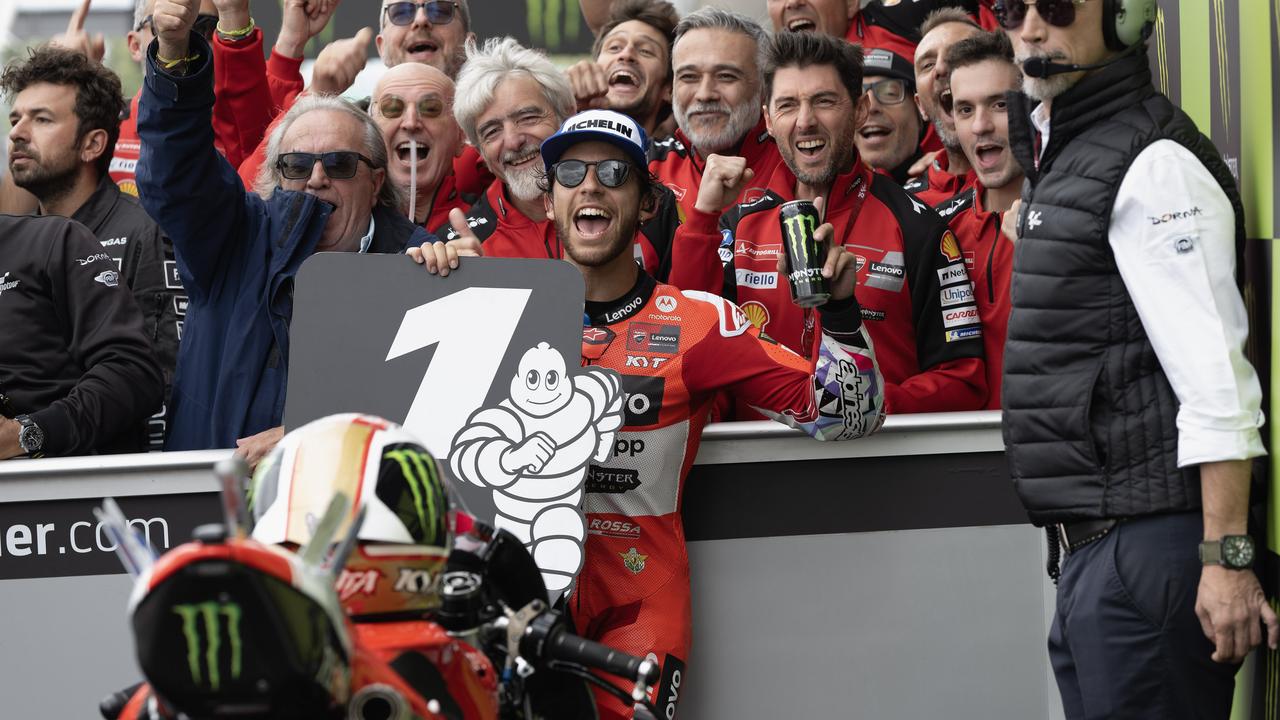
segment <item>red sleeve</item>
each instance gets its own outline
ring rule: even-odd
[[[266,77],[270,98],[269,106],[274,114],[268,119],[269,123],[252,152],[248,152],[238,166],[239,175],[246,188],[252,188],[260,168],[265,160],[267,140],[279,119],[291,108],[303,89],[303,81],[299,70],[302,60],[290,58],[277,54],[273,50],[269,59],[266,63]]]
[[[272,117],[272,105],[266,77],[266,69],[262,48],[262,31],[256,28],[245,41],[229,42],[217,36],[213,43],[215,90],[216,99],[213,114],[213,121],[216,140],[225,149],[227,160],[234,166],[240,165],[246,156],[261,140]]]
[[[750,406],[777,413],[792,412],[802,421],[815,412],[811,385],[814,363],[781,346],[761,340],[758,329],[743,317],[735,305],[721,298],[707,295],[700,298],[716,307],[719,316],[706,334],[688,352],[683,371],[685,383],[692,393],[726,390],[737,400]]]
[[[718,295],[723,294],[724,278],[724,263],[718,252],[722,236],[718,228],[719,216],[693,209],[675,232],[671,254],[672,262],[668,283],[682,290],[696,290]]]
[[[987,394],[985,363],[982,358],[963,358],[943,362],[925,371],[907,378],[902,384],[886,384],[886,410],[892,414],[978,410],[983,409]]]
[[[276,53],[273,49],[266,63],[267,80],[273,107],[280,108],[279,113],[291,106],[303,89],[304,83],[300,68],[304,58],[292,58]]]

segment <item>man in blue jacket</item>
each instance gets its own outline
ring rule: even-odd
[[[139,108],[138,128],[142,143],[138,180],[143,206],[173,240],[177,256],[176,271],[190,298],[173,389],[167,450],[239,447],[253,463],[278,441],[285,397],[294,274],[307,257],[318,251],[398,253],[432,239],[425,231],[397,214],[396,189],[384,181],[388,155],[379,130],[368,116],[342,99],[319,96],[298,101],[270,136],[267,161],[277,183],[256,193],[246,192],[234,169],[215,151],[211,117],[214,100],[213,65],[209,43],[191,31],[199,6],[198,0],[158,0],[152,15],[157,39],[148,50],[148,69]]]

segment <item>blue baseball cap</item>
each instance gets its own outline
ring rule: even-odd
[[[568,148],[581,142],[595,140],[610,143],[623,150],[637,167],[643,170],[648,166],[647,152],[649,147],[649,139],[643,128],[628,116],[611,110],[593,109],[576,114],[565,120],[559,131],[545,140],[540,146],[546,172],[550,173],[553,166]]]

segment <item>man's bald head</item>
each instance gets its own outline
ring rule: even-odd
[[[453,116],[454,82],[442,71],[434,66],[415,62],[406,62],[387,69],[375,86],[369,111],[381,131],[390,156],[388,170],[389,179],[396,187],[407,188],[412,178],[413,158],[411,141],[417,143],[417,193],[433,193],[441,180],[451,172],[453,159],[461,152],[463,136]]]

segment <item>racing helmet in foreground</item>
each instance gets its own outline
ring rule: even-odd
[[[275,720],[342,717],[350,691],[352,650],[345,619],[329,584],[329,574],[306,567],[299,557],[274,546],[228,537],[224,528],[214,525],[197,530],[198,539],[164,555],[136,586],[131,602],[131,616],[138,662],[154,692],[167,707],[191,718],[225,718]]]
[[[253,538],[260,542],[295,547],[306,545],[335,492],[342,492],[353,498],[351,511],[335,535],[345,536],[358,509],[363,506],[366,514],[357,536],[358,541],[335,585],[345,611],[355,619],[372,616],[419,615],[439,607],[439,575],[443,572],[452,540],[449,498],[434,458],[414,436],[396,424],[377,417],[354,414],[325,416],[287,434],[270,454],[260,462],[249,487],[248,498]]]

